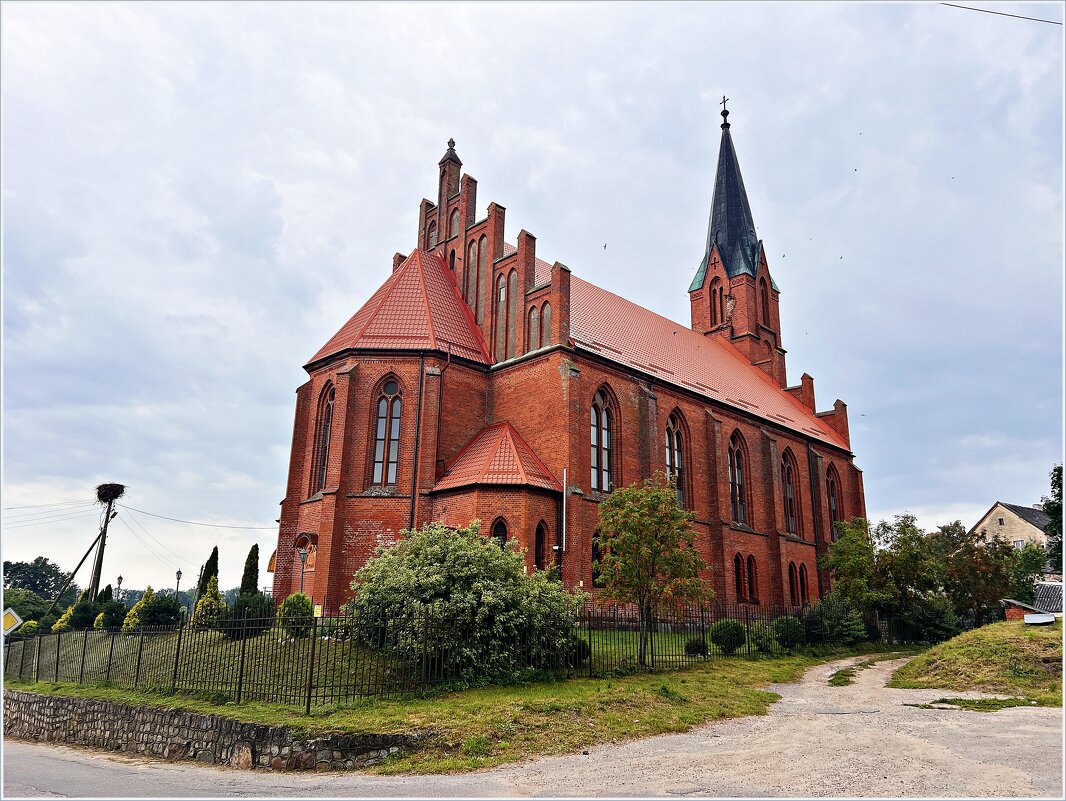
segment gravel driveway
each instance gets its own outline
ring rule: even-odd
[[[767,716],[725,721],[680,734],[591,748],[589,754],[545,758],[465,775],[384,777],[367,774],[297,774],[261,773],[139,760],[56,746],[13,742],[5,744],[4,796],[232,797],[237,796],[415,796],[419,797],[594,796],[709,796],[1062,797],[1062,710],[1047,708],[1010,708],[994,713],[910,707],[948,695],[980,697],[977,693],[886,689],[884,683],[905,660],[886,661],[857,673],[854,685],[832,688],[825,683],[837,669],[862,661],[859,657],[814,668],[798,683],[770,687],[782,696]]]

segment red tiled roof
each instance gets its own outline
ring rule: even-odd
[[[550,282],[552,265],[545,261],[539,258],[535,258],[534,269],[534,288],[542,287]],[[517,252],[517,247],[509,243],[505,242],[503,246],[503,256],[505,257]]]
[[[509,422],[503,422],[486,427],[476,434],[444,468],[433,489],[437,491],[478,484],[499,485],[528,485],[562,492],[561,485]]]
[[[492,364],[489,352],[471,311],[462,298],[454,276],[446,265],[442,254],[415,250],[390,276],[362,307],[309,361],[314,362],[347,349],[431,350],[450,351],[454,355],[485,364]]]
[[[770,376],[750,363],[735,347],[719,338],[705,336],[572,275],[570,319],[571,336],[576,346],[731,406],[742,409],[803,434],[844,449],[848,446],[839,435],[796,399],[782,390]]]

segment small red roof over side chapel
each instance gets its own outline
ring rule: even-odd
[[[483,364],[491,364],[491,357],[471,311],[462,298],[458,287],[441,254],[416,250],[394,271],[384,283],[356,313],[311,359],[310,364],[346,350],[363,349],[392,350],[436,350]]]
[[[510,423],[504,422],[486,427],[476,434],[444,468],[433,490],[439,491],[474,485],[526,485],[562,492],[562,486]]]

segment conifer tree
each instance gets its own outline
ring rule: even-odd
[[[218,578],[218,549],[215,545],[206,563],[198,585],[197,592],[198,597],[203,596],[212,577]]]
[[[227,608],[218,589],[217,577],[212,577],[204,593],[199,599],[191,620],[191,625],[195,628],[212,628],[216,626]]]
[[[113,589],[111,584],[107,584],[104,588],[98,595],[96,601],[98,605],[113,601]]]
[[[246,559],[239,594],[241,595],[258,593],[259,569],[259,551],[258,544],[253,544]]]

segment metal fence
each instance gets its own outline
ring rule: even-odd
[[[641,670],[670,670],[708,660],[781,655],[797,647],[872,639],[901,643],[916,639],[891,620],[865,620],[857,631],[854,616],[849,630],[845,614],[823,604],[799,608],[709,604],[672,610],[647,623],[642,637],[640,618],[632,607],[585,607],[572,630],[542,631],[531,625],[512,626],[508,635],[491,637],[481,630],[460,632],[426,614],[369,621],[350,617],[288,619],[252,618],[215,628],[149,627],[133,632],[90,630],[49,634],[5,641],[3,676],[22,680],[112,684],[123,688],[209,696],[221,700],[270,702],[305,707],[346,705],[365,698],[402,696],[456,682],[474,683],[504,680],[537,671],[563,676],[601,676]]]

